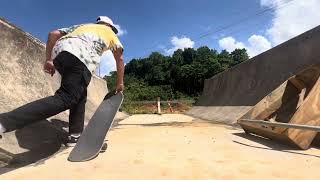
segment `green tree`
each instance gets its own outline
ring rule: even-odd
[[[196,51],[192,48],[188,48],[184,49],[184,50],[182,54],[183,58],[183,64],[191,64],[194,60],[196,56]]]
[[[247,50],[245,49],[236,49],[232,52],[231,53],[231,57],[233,61],[232,66],[236,65],[245,61],[249,59],[249,55],[248,57]]]
[[[183,65],[184,61],[183,54],[183,50],[179,49],[175,51],[172,56],[171,60],[170,60],[172,65],[176,65],[179,66]]]
[[[233,61],[231,56],[229,52],[225,50],[222,50],[218,56],[218,61],[221,65],[223,71],[229,69],[227,68],[231,67],[231,64],[233,64]]]
[[[125,68],[125,84],[126,86],[125,91],[127,99],[136,101],[143,100],[153,100],[159,96],[164,99],[169,98],[175,98],[189,96],[198,96],[202,91],[204,84],[204,80],[213,76],[231,67],[249,59],[246,49],[237,49],[230,53],[228,51],[224,50],[219,53],[216,50],[208,48],[206,45],[197,49],[189,48],[183,50],[179,49],[174,52],[172,56],[165,56],[158,52],[153,52],[147,58],[134,59],[128,63]],[[105,78],[108,82],[108,87],[114,87],[116,80],[116,73],[112,72],[110,76],[106,76]]]

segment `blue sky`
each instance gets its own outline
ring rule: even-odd
[[[112,18],[115,23],[120,25],[122,30],[125,32],[120,38],[125,48],[125,58],[127,62],[134,58],[144,57],[148,56],[151,52],[156,51],[169,55],[177,48],[181,48],[190,46],[195,48],[205,45],[219,50],[224,49],[232,50],[237,47],[245,47],[251,49],[252,57],[260,52],[280,43],[286,39],[276,42],[274,35],[270,32],[276,25],[275,18],[282,13],[275,9],[260,16],[253,16],[258,12],[268,7],[280,7],[289,0],[247,0],[243,1],[235,0],[162,0],[156,1],[138,0],[134,1],[126,0],[93,0],[89,1],[79,0],[57,0],[53,1],[35,0],[2,0],[0,8],[0,16],[6,19],[36,37],[45,42],[49,31],[59,28],[81,23],[94,22],[97,16],[102,15],[106,15]],[[214,31],[224,26],[237,22],[249,16],[249,20],[240,23],[225,30],[199,39],[199,35]],[[315,0],[304,0],[311,6],[319,3]],[[254,49],[256,43],[262,43],[260,50]],[[293,34],[296,35],[309,28],[309,26]],[[115,65],[103,64],[108,68]],[[291,6],[295,6],[295,2],[291,2]],[[281,9],[290,9],[285,7]]]

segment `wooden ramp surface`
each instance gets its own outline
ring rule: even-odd
[[[270,121],[286,123],[307,125],[316,126],[320,126],[320,104],[319,100],[320,92],[320,65],[310,67],[291,78],[276,89],[262,100],[252,109],[240,119],[260,119]],[[256,134],[273,139],[280,140],[288,143],[293,144],[302,149],[307,149],[310,145],[317,134],[317,132],[313,131],[289,128],[268,126],[243,122],[238,122],[246,132]]]

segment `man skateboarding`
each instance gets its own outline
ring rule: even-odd
[[[40,99],[22,106],[10,112],[4,113],[0,115],[0,133],[12,131],[38,121],[46,119],[68,109],[70,110],[69,121],[69,133],[67,145],[74,146],[79,138],[84,128],[84,121],[85,105],[87,98],[87,87],[91,79],[92,73],[96,69],[102,55],[106,50],[111,50],[116,61],[117,73],[117,81],[116,92],[123,91],[124,87],[123,81],[124,73],[123,47],[117,36],[118,31],[111,19],[105,16],[98,16],[96,23],[76,25],[68,28],[64,28],[53,31],[49,33],[46,49],[46,60],[44,66],[44,71],[52,76],[54,75],[56,70],[61,74],[61,85],[54,95],[46,98]]]

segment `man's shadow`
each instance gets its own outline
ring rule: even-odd
[[[15,136],[20,147],[28,151],[21,153],[14,153],[14,149],[10,152],[1,148],[0,149],[0,161],[2,161],[2,166],[0,165],[0,174],[2,174],[31,164],[36,165],[44,163],[50,157],[56,153],[66,148],[63,145],[68,135],[69,134],[65,131],[63,129],[68,127],[68,123],[57,119],[50,120],[43,120],[18,130],[7,136]]]

